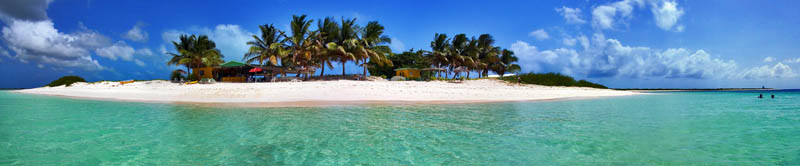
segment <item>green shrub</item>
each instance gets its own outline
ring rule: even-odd
[[[584,80],[579,80],[576,84],[575,86],[582,87],[588,87],[604,89],[609,89],[605,86],[600,84],[594,83]]]
[[[182,79],[186,79],[187,78],[183,75],[181,70],[176,70],[171,73],[170,80],[177,81]]]
[[[569,76],[563,75],[559,73],[547,73],[541,74],[531,73],[519,74],[521,75],[503,77],[502,80],[515,83],[520,82],[526,84],[533,84],[549,86],[564,86],[587,87],[607,89],[607,87],[602,85],[583,80],[577,81],[573,78]]]
[[[46,85],[47,86],[51,87],[64,85],[69,86],[76,82],[86,82],[85,79],[82,78],[77,76],[64,76]]]

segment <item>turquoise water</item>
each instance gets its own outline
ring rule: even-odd
[[[755,99],[759,92],[687,92],[569,101],[442,105],[371,106],[343,106],[320,108],[219,108],[184,105],[98,101],[18,94],[0,91],[0,165],[333,165],[693,165],[800,165],[800,92],[775,92],[777,99]]]

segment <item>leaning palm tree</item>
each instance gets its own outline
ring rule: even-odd
[[[391,66],[391,60],[389,60],[388,55],[391,54],[391,49],[384,44],[390,44],[392,39],[385,35],[383,35],[384,31],[384,26],[380,25],[377,21],[370,21],[367,25],[362,32],[362,43],[366,50],[366,56],[359,57],[362,61],[363,72],[363,76],[366,76],[368,65],[368,60],[380,66],[385,65]]]
[[[181,35],[179,38],[180,42],[172,41],[175,48],[178,53],[166,53],[172,57],[168,62],[169,65],[183,65],[187,67],[187,69],[192,68],[218,65],[224,62],[222,59],[224,57],[216,46],[216,44],[205,35],[196,36],[194,35]]]
[[[458,73],[455,73],[457,68],[458,69],[461,67],[466,67],[472,64],[472,59],[469,55],[470,43],[470,39],[464,34],[457,34],[452,40],[452,42],[448,56],[448,59],[450,63],[450,71],[454,72],[452,79],[455,79]]]
[[[320,77],[324,76],[325,69],[326,65],[329,68],[334,68],[330,60],[337,56],[338,44],[337,46],[336,42],[339,38],[339,26],[337,22],[331,17],[326,17],[326,18],[319,20],[317,26],[317,30],[314,35],[310,36],[312,43],[311,44],[314,49],[314,59],[320,63],[321,72],[320,73]]]
[[[498,54],[500,54],[500,48],[493,46],[495,41],[491,35],[487,34],[481,34],[478,39],[478,43],[477,47],[478,55],[476,62],[476,66],[479,71],[479,77],[484,77],[488,76],[489,65],[498,62]]]
[[[429,62],[437,68],[441,68],[448,64],[448,58],[450,47],[449,43],[450,41],[446,34],[442,34],[436,33],[434,39],[430,45],[432,50],[427,57]],[[437,77],[441,77],[441,71],[437,70]]]
[[[280,58],[284,58],[283,49],[286,38],[284,32],[277,29],[271,24],[267,25],[260,25],[259,28],[261,32],[260,37],[252,34],[253,40],[246,43],[251,46],[248,51],[243,58],[244,61],[249,64],[257,60],[259,65],[263,65],[265,61],[268,61],[270,65],[277,66]]]
[[[191,62],[192,62],[191,58],[188,55],[188,50],[192,49],[191,48],[191,45],[194,41],[195,40],[194,36],[191,37],[187,35],[181,35],[179,38],[179,42],[173,41],[172,42],[177,53],[168,53],[166,54],[171,56],[170,60],[167,63],[167,65],[174,65],[178,66],[182,65],[186,67],[187,71],[191,74],[191,70],[190,69],[192,66]]]
[[[358,53],[362,53],[358,47],[359,46],[357,30],[358,32],[359,26],[355,24],[356,18],[350,19],[346,19],[342,18],[341,27],[339,30],[338,40],[336,40],[336,45],[330,45],[334,47],[329,47],[335,53],[337,58],[340,62],[342,66],[342,76],[346,75],[345,64],[349,61],[355,61]]]
[[[197,39],[193,45],[193,49],[189,52],[190,57],[193,57],[194,62],[197,67],[214,66],[224,63],[222,59],[224,57],[221,53],[219,49],[216,48],[216,44],[205,35],[199,35]]]
[[[491,66],[492,70],[496,73],[501,77],[507,72],[516,72],[520,71],[521,67],[516,64],[512,64],[518,61],[518,57],[514,56],[514,52],[506,49],[503,49],[498,61],[492,64]]]
[[[313,20],[306,20],[306,15],[296,16],[298,15],[293,15],[293,19],[291,22],[291,35],[288,39],[290,45],[289,47],[292,56],[292,60],[294,64],[300,66],[304,69],[310,65],[312,57],[311,53],[308,48],[310,43],[307,43],[308,39],[307,37],[309,33],[309,28]],[[300,76],[299,71],[296,76]]]

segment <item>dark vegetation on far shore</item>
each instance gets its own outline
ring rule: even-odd
[[[619,90],[640,91],[737,91],[758,90],[775,90],[777,89],[771,88],[686,88],[682,89],[678,88],[616,88],[613,90]]]
[[[46,85],[46,86],[51,87],[64,85],[69,86],[74,83],[77,82],[86,82],[85,79],[82,78],[78,76],[64,76]]]
[[[549,86],[556,86],[579,87],[587,87],[605,89],[609,89],[605,86],[600,84],[594,83],[584,80],[579,80],[577,81],[573,78],[569,76],[563,75],[559,73],[545,73],[541,74],[533,73],[526,73],[524,74],[518,74],[520,75],[502,77],[501,79],[512,83],[516,83],[520,82],[526,84],[533,84]]]

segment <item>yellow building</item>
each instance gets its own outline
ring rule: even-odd
[[[421,74],[420,73],[420,69],[412,68],[397,68],[399,69],[395,69],[397,77],[398,76],[402,76],[407,78],[408,79],[416,79],[420,78]]]
[[[192,68],[193,73],[191,74],[196,74],[199,78],[200,79],[211,78],[215,77],[213,75],[214,68],[212,67],[204,67],[200,68]]]

